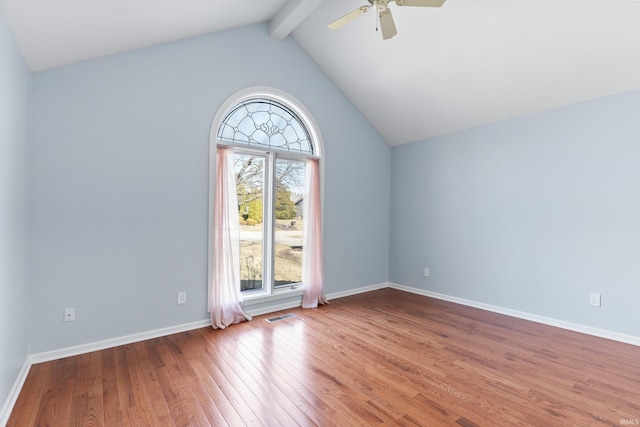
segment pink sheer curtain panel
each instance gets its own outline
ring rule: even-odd
[[[309,159],[306,166],[305,191],[303,205],[304,222],[303,263],[303,281],[304,287],[302,303],[302,308],[315,308],[320,304],[327,304],[328,302],[325,296],[324,289],[323,258],[322,231],[320,184],[319,159]]]
[[[212,280],[209,286],[209,296],[208,307],[211,319],[212,327],[222,329],[234,323],[252,319],[241,308],[239,298],[240,286],[239,223],[237,197],[235,179],[233,149],[229,147],[218,147],[216,155],[216,187],[214,205],[214,218],[213,271]]]

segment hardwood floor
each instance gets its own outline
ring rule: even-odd
[[[351,426],[398,425],[440,426],[608,426],[635,425],[640,417],[640,348],[390,289],[386,289],[332,301],[330,305],[313,310],[290,309],[297,317],[273,323],[265,322],[266,315],[221,331],[205,328],[32,366],[7,426],[153,426],[294,425]]]

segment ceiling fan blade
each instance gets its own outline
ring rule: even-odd
[[[387,8],[379,13],[379,18],[382,35],[384,40],[390,39],[395,36],[397,32],[393,18],[390,9]]]
[[[394,0],[398,6],[407,6],[428,7],[440,7],[444,4],[445,0]]]
[[[368,6],[363,6],[353,11],[331,23],[327,26],[331,29],[335,30],[340,28],[348,23],[357,17],[365,13],[369,10],[370,6],[366,5]]]

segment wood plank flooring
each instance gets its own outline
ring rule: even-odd
[[[266,315],[221,331],[205,328],[32,366],[7,426],[271,426],[366,426],[389,425],[424,426],[604,426],[636,425],[640,416],[640,347],[615,342],[390,289],[385,289],[332,301],[329,305],[313,310],[292,309],[297,317],[273,323],[265,322]]]

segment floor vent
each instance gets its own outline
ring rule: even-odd
[[[292,313],[288,313],[280,316],[269,318],[266,319],[266,321],[271,323],[291,318],[296,317],[296,315]]]

